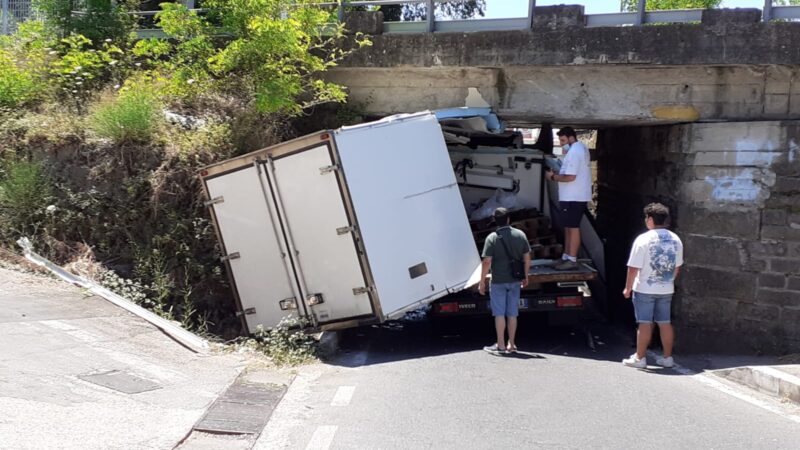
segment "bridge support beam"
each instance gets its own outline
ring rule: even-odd
[[[368,114],[383,115],[423,110],[464,106],[467,98],[479,96],[510,122],[522,125],[549,122],[596,126],[644,124],[658,124],[728,120],[738,121],[800,118],[800,68],[788,66],[656,66],[632,65],[579,65],[550,67],[458,68],[449,67],[431,68],[406,67],[402,68],[335,68],[326,75],[327,80],[347,86],[353,102],[364,104]]]

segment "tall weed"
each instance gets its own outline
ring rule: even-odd
[[[128,89],[121,91],[116,97],[101,103],[92,113],[89,121],[92,129],[100,136],[110,139],[119,144],[136,142],[143,143],[151,141],[160,123],[161,106],[156,93],[140,85],[133,85]]]
[[[21,236],[35,236],[46,222],[49,211],[48,206],[52,199],[52,190],[51,185],[40,164],[34,162],[11,160],[5,163],[5,169],[0,180],[0,238],[6,241],[13,240]]]

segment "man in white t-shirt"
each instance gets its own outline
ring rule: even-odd
[[[644,208],[645,221],[648,231],[637,237],[633,244],[628,263],[627,281],[623,294],[625,298],[633,297],[634,312],[638,325],[636,353],[623,360],[624,365],[639,368],[647,368],[646,352],[651,340],[654,322],[658,324],[663,348],[663,356],[655,361],[658,365],[671,368],[674,364],[672,354],[674,339],[674,333],[670,317],[671,300],[674,292],[674,283],[683,264],[683,246],[679,236],[665,228],[669,225],[669,208],[659,203],[651,203]]]
[[[558,182],[559,201],[558,214],[560,223],[565,228],[564,251],[561,261],[553,267],[558,270],[569,270],[577,268],[577,257],[581,242],[580,225],[587,203],[592,199],[592,183],[589,152],[586,146],[578,140],[575,130],[570,127],[563,127],[557,134],[563,150],[567,152],[558,175],[548,171],[545,178]]]

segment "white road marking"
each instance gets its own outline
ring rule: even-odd
[[[107,347],[107,345],[114,346],[108,338],[91,333],[80,328],[75,324],[59,320],[46,320],[38,322],[41,324],[52,329],[60,331],[73,338],[88,345],[93,351],[104,354],[111,359],[115,361],[126,365],[138,371],[140,375],[144,375],[140,372],[145,372],[155,379],[152,381],[162,381],[183,379],[186,377],[178,371],[166,368],[158,364],[152,364],[135,355],[120,351]]]
[[[676,363],[671,369],[683,375],[689,376],[698,381],[726,394],[739,399],[789,420],[800,424],[800,416],[786,412],[772,404],[742,392],[740,392],[713,378],[712,376],[705,373],[697,373]],[[654,359],[661,356],[649,350],[647,355]]]
[[[306,450],[328,450],[332,443],[336,432],[338,428],[337,426],[319,426],[313,434],[309,443],[306,448]]]
[[[342,386],[338,388],[336,393],[331,403],[331,406],[348,406],[353,396],[355,390],[355,386]]]

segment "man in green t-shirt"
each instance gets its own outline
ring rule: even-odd
[[[510,226],[510,217],[508,211],[504,208],[498,208],[494,213],[494,219],[498,229],[486,239],[482,255],[483,260],[481,278],[479,289],[481,296],[486,294],[486,279],[490,269],[492,275],[490,289],[490,300],[492,313],[495,318],[495,325],[497,336],[497,342],[491,346],[483,347],[487,352],[497,355],[516,352],[515,338],[517,326],[517,320],[521,288],[528,286],[527,275],[530,269],[531,260],[529,243],[525,233]],[[521,277],[514,277],[513,264],[521,262],[524,266],[524,271]],[[508,327],[508,342],[505,341],[506,322]]]

